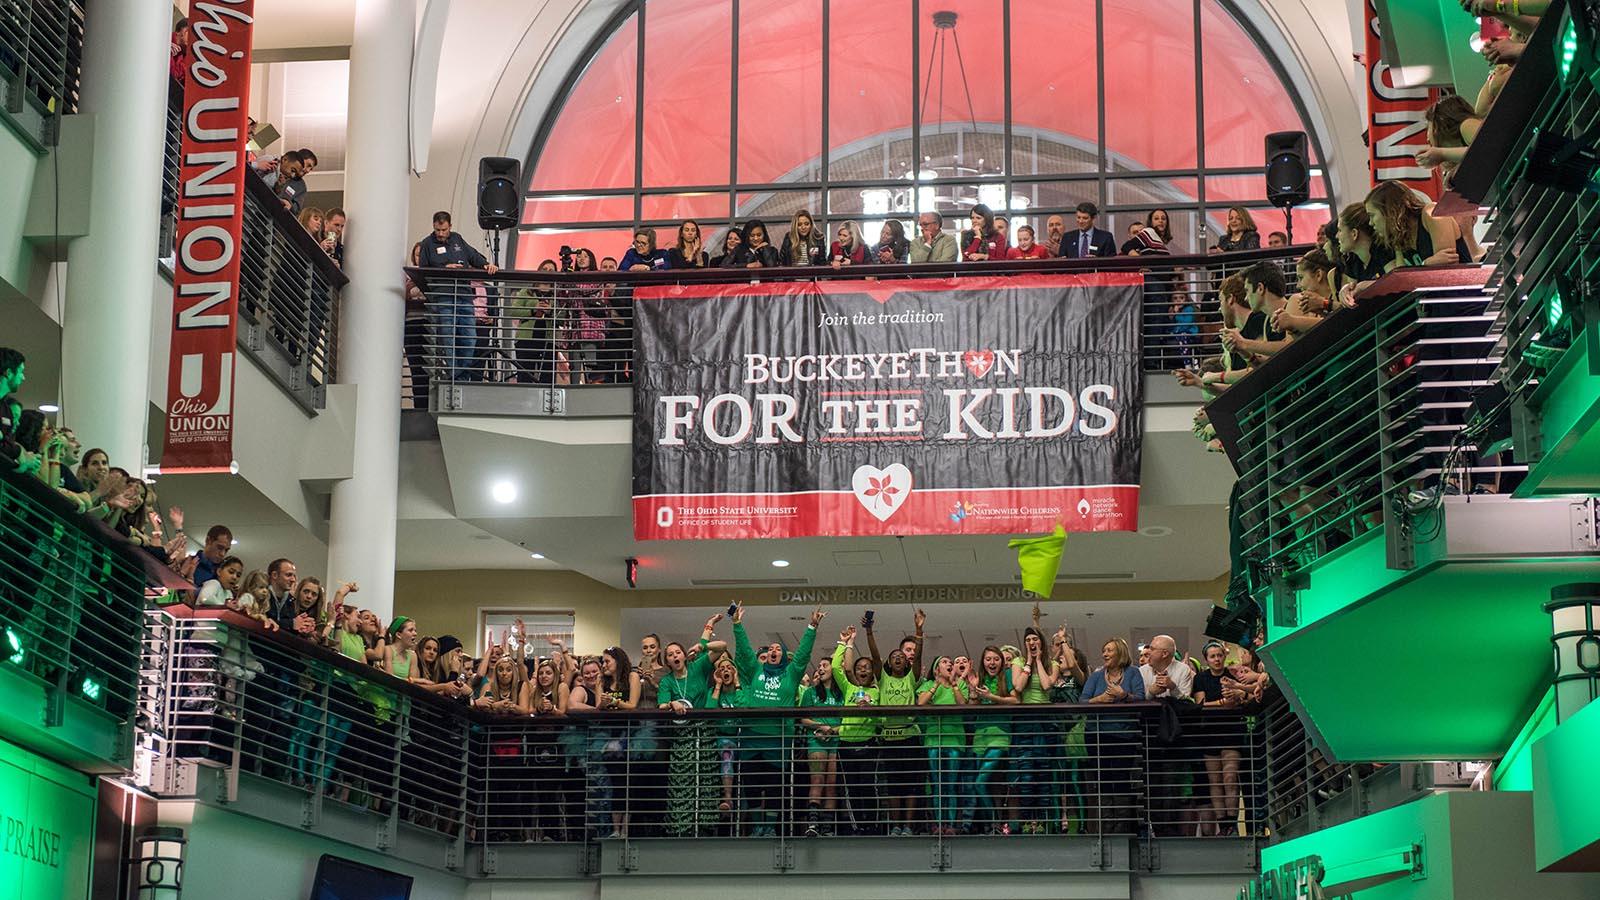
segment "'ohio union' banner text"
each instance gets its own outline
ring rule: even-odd
[[[1140,330],[1142,279],[1137,272],[885,281],[650,287],[635,291],[637,334],[633,455],[634,529],[638,539],[762,538],[1048,531],[1059,523],[1076,532],[1137,529],[1142,397]]]

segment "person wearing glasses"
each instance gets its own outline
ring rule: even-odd
[[[634,232],[632,245],[622,258],[618,267],[623,271],[640,272],[664,269],[667,265],[667,253],[656,248],[657,239],[654,229],[642,228]]]

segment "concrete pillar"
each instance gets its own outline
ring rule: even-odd
[[[94,3],[86,22],[80,111],[95,118],[88,233],[68,246],[61,374],[64,421],[73,426],[85,447],[104,447],[112,463],[139,475],[146,460],[152,328],[170,328],[168,321],[153,321],[159,224],[172,5],[149,2]]]
[[[415,0],[357,0],[350,60],[345,204],[351,218],[346,238],[345,265],[350,282],[343,292],[340,331],[340,381],[358,386],[353,477],[335,484],[331,504],[328,569],[331,592],[339,581],[358,581],[361,590],[352,600],[386,619],[392,615],[397,511],[399,429],[404,315],[402,266],[406,258],[409,187],[408,112],[415,23]]]

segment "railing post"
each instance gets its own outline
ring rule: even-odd
[[[1388,317],[1385,311],[1373,324],[1374,344],[1375,412],[1380,468],[1380,501],[1384,517],[1386,564],[1389,569],[1408,570],[1415,566],[1413,538],[1409,515],[1402,491],[1404,485],[1395,479],[1395,468],[1399,462],[1391,432],[1392,422],[1388,407],[1394,399],[1390,387],[1393,380],[1388,374],[1389,340]],[[1440,473],[1438,491],[1444,492],[1447,473]],[[1414,314],[1421,317],[1420,305]]]

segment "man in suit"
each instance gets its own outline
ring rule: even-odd
[[[1076,229],[1064,235],[1060,245],[1060,257],[1066,258],[1105,257],[1115,256],[1117,252],[1114,236],[1108,231],[1094,227],[1095,220],[1098,214],[1098,209],[1093,203],[1085,201],[1076,207]]]

